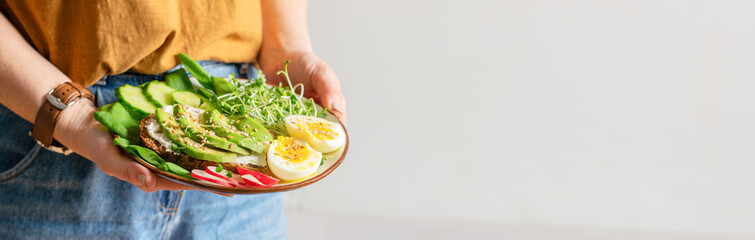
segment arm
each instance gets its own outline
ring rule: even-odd
[[[47,92],[70,79],[31,47],[7,19],[0,13],[0,32],[3,36],[0,40],[0,103],[29,122],[33,122]],[[112,144],[112,137],[106,129],[93,118],[93,114],[97,109],[91,101],[85,99],[81,99],[61,113],[60,118],[55,128],[54,137],[62,144],[82,156],[92,161],[99,166],[104,173],[130,183],[145,191],[190,189],[184,186],[158,177],[148,169],[120,154],[119,150]]]
[[[262,46],[259,58],[261,67],[268,80],[275,84],[283,80],[273,73],[282,70],[286,60],[292,60],[288,68],[293,82],[305,84],[305,96],[313,98],[321,105],[327,108],[341,120],[346,122],[346,106],[344,97],[341,92],[340,84],[337,75],[328,65],[314,54],[312,48],[307,27],[306,14],[307,0],[261,0],[263,31]]]

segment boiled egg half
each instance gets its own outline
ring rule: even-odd
[[[321,118],[299,115],[292,115],[285,118],[285,123],[286,129],[291,136],[303,139],[314,149],[320,152],[325,153],[333,152],[345,144],[346,139],[344,129],[338,124]]]
[[[267,158],[268,166],[275,176],[284,181],[290,181],[304,178],[314,174],[321,163],[322,159],[322,153],[314,150],[305,142],[292,137],[279,136],[276,140],[272,141],[267,152]]]

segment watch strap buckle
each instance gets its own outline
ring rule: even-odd
[[[56,90],[54,89],[53,89],[45,96],[47,101],[55,107],[60,110],[63,110],[70,106],[77,101],[75,99],[67,104],[64,103],[63,100],[58,97],[54,96],[53,93]]]

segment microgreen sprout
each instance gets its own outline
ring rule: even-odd
[[[234,76],[229,76],[229,82],[235,86],[234,91],[218,96],[211,96],[211,103],[223,114],[229,116],[239,116],[250,115],[259,121],[268,129],[277,135],[284,135],[288,136],[284,123],[284,117],[291,115],[303,115],[324,117],[324,111],[318,112],[312,99],[303,100],[304,90],[304,85],[300,83],[295,85],[292,84],[287,67],[290,61],[287,61],[284,66],[284,70],[277,72],[277,75],[281,75],[285,80],[286,86],[281,83],[277,86],[269,87],[265,85],[266,81],[265,76],[261,71],[258,74],[257,78],[249,81],[237,81]]]

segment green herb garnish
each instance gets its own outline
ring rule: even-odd
[[[237,81],[234,76],[230,76],[228,81],[233,87],[227,87],[227,93],[220,95],[216,95],[208,96],[212,104],[223,114],[229,116],[239,116],[250,115],[261,122],[266,128],[271,130],[277,135],[281,134],[288,136],[284,123],[284,118],[289,115],[324,116],[324,111],[318,113],[312,98],[302,102],[304,91],[304,85],[300,83],[295,85],[292,84],[288,73],[287,66],[291,61],[286,61],[283,71],[280,71],[276,74],[284,76],[288,85],[283,87],[283,83],[273,87],[264,86],[266,82],[264,74],[260,71],[257,78],[249,81],[241,82]]]

